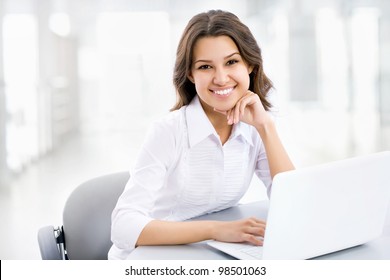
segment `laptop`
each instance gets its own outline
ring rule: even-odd
[[[214,241],[209,241],[208,245],[239,259],[308,259],[363,244],[380,236],[384,227],[390,196],[390,151],[382,152],[299,169],[278,174],[274,178],[273,182],[263,246],[258,246],[242,243],[229,243]]]

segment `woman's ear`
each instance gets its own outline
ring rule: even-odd
[[[249,66],[248,69],[248,74],[251,74],[254,68],[254,66]]]

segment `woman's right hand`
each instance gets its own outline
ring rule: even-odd
[[[250,218],[242,219],[242,220],[222,222],[217,222],[213,232],[213,239],[220,241],[227,242],[248,242],[255,245],[263,245],[263,239],[265,232],[266,222],[257,218],[252,217]]]
[[[181,222],[171,221],[153,220],[146,225],[140,234],[136,244],[137,246],[148,245],[172,245],[192,243],[212,239],[225,242],[248,242],[257,245],[263,245],[262,237],[264,237],[265,229],[266,225],[265,221],[255,218],[248,218],[234,221],[216,221],[212,220],[194,221],[187,221]]]

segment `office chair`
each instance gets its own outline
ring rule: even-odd
[[[56,228],[50,226],[42,227],[38,232],[38,241],[42,259],[45,260],[65,260],[69,259],[88,260],[92,260],[107,259],[107,254],[112,244],[110,239],[111,231],[111,214],[116,204],[118,198],[122,192],[129,178],[129,172],[119,172],[95,178],[87,181],[78,186],[70,195],[67,200],[63,212],[63,226]]]

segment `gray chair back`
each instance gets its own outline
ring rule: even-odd
[[[121,193],[122,193],[129,178],[129,172],[119,172],[95,178],[85,182],[77,187],[71,194],[65,204],[63,215],[63,226],[65,237],[65,243],[67,254],[69,259],[88,260],[94,260],[107,259],[107,253],[112,245],[111,238],[111,214]]]

